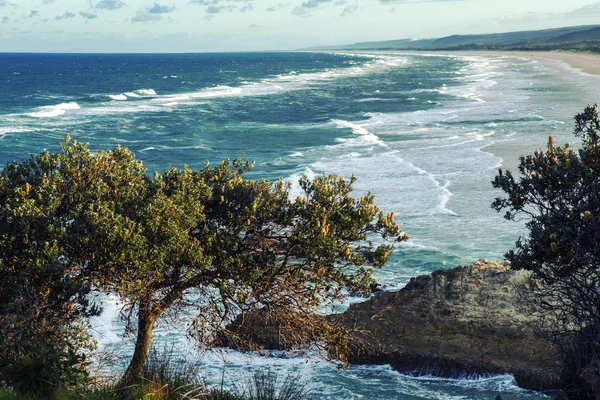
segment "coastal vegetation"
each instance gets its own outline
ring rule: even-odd
[[[600,53],[600,25],[580,26],[540,30],[488,34],[466,35],[453,35],[440,38],[391,40],[376,42],[365,42],[339,46],[327,46],[316,48],[320,50],[407,50],[430,51],[459,51],[472,50],[495,51],[551,51],[556,50]]]
[[[408,239],[392,216],[379,210],[371,193],[356,199],[350,196],[355,178],[346,179],[332,175],[300,180],[301,196],[290,199],[290,184],[282,181],[246,180],[242,177],[252,165],[239,159],[198,170],[170,168],[151,177],[130,151],[121,147],[92,153],[85,144],[72,142],[67,136],[57,154],[44,151],[24,161],[9,163],[0,174],[0,323],[0,380],[18,393],[32,393],[47,398],[59,388],[79,387],[89,382],[87,355],[95,346],[87,331],[87,317],[101,313],[91,294],[98,292],[114,294],[120,301],[127,334],[135,336],[135,350],[118,388],[138,384],[149,354],[154,328],[159,319],[176,319],[183,311],[194,316],[189,330],[201,346],[211,347],[218,335],[226,337],[231,347],[249,349],[257,348],[245,330],[228,331],[226,324],[236,317],[260,311],[281,327],[281,341],[296,347],[314,343],[331,357],[344,362],[349,330],[326,320],[315,311],[342,299],[348,293],[368,295],[373,285],[372,268],[384,265],[396,242]]]
[[[267,373],[253,377],[254,384],[237,395],[204,387],[195,370],[154,358],[150,352],[155,324],[191,314],[190,333],[204,349],[223,343],[237,349],[259,349],[252,323],[277,326],[277,342],[285,349],[312,345],[334,360],[346,362],[354,340],[369,329],[351,316],[369,315],[367,321],[390,341],[378,341],[371,359],[382,360],[387,345],[393,358],[408,355],[398,351],[396,326],[388,316],[375,321],[368,304],[352,308],[345,318],[328,318],[316,313],[320,307],[332,306],[349,293],[369,295],[373,287],[372,268],[384,265],[395,243],[407,239],[392,215],[379,211],[371,194],[357,198],[351,197],[354,180],[331,175],[299,180],[300,197],[290,198],[291,183],[243,179],[253,165],[238,159],[196,170],[171,168],[151,176],[129,150],[121,147],[92,153],[86,145],[65,138],[59,153],[42,152],[24,161],[9,163],[0,174],[0,385],[0,399],[56,398],[125,399],[149,398],[266,399],[301,399],[307,396],[305,388],[286,380],[278,386],[276,377]],[[510,322],[511,292],[518,286],[520,299],[534,314],[538,334],[560,350],[569,386],[565,391],[567,398],[596,398],[600,380],[600,275],[598,271],[600,238],[600,120],[597,106],[589,106],[575,117],[574,133],[581,141],[581,148],[556,144],[551,136],[545,149],[520,158],[519,175],[500,169],[492,184],[506,193],[491,205],[509,220],[527,219],[528,237],[519,239],[506,256],[513,270],[527,270],[522,274],[506,274],[508,263],[491,267],[484,262],[411,280],[400,297],[393,293],[374,298],[389,313],[392,302],[416,309],[399,315],[424,331],[412,340],[430,336],[443,323],[460,335],[478,331],[465,315],[478,315],[460,302],[478,303],[495,290],[484,285],[499,285],[494,307],[504,310],[504,332],[516,327]],[[115,295],[123,306],[121,315],[126,324],[126,334],[133,336],[136,348],[124,374],[108,386],[95,383],[89,373],[89,356],[95,345],[89,333],[88,318],[102,312],[93,295],[100,292]],[[524,328],[531,319],[522,319],[516,333],[523,341],[511,337],[510,343],[538,343]],[[499,356],[490,372],[502,372],[510,362]],[[471,364],[455,356],[447,369]],[[453,281],[462,281],[466,273],[471,286],[460,283],[461,293]],[[532,387],[543,381],[528,375]],[[463,315],[458,325],[452,315]],[[489,335],[489,323],[480,328]],[[511,280],[512,289],[500,286]],[[460,343],[473,346],[468,337]],[[423,361],[421,352],[412,361]],[[486,300],[487,312],[493,305]]]
[[[574,134],[581,139],[581,149],[573,149],[567,144],[560,146],[550,136],[546,149],[536,151],[533,155],[521,156],[519,166],[520,180],[509,171],[500,170],[492,184],[506,193],[506,197],[496,199],[492,206],[498,211],[506,210],[505,218],[509,220],[527,218],[528,237],[519,239],[514,250],[509,251],[506,256],[514,269],[531,270],[532,276],[524,294],[529,303],[535,305],[542,333],[554,340],[567,358],[573,383],[569,395],[573,398],[597,398],[600,370],[597,363],[600,358],[600,166],[600,122],[597,106],[588,106],[583,112],[575,116]]]

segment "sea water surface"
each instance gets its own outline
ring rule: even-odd
[[[500,194],[489,184],[503,160],[485,150],[487,146],[504,144],[528,150],[544,146],[548,135],[554,135],[559,143],[572,140],[572,117],[589,103],[595,103],[593,88],[598,86],[597,78],[561,67],[558,62],[542,62],[498,54],[332,53],[291,52],[287,53],[264,53],[149,55],[108,55],[0,54],[0,163],[23,159],[45,148],[55,152],[65,135],[90,144],[91,149],[105,149],[120,145],[130,148],[150,171],[187,164],[193,168],[242,155],[257,164],[247,177],[274,179],[281,176],[295,183],[301,175],[316,176],[323,174],[357,175],[356,196],[372,191],[380,208],[393,212],[411,240],[398,246],[389,263],[375,275],[387,290],[401,287],[413,276],[486,258],[498,261],[524,231],[522,225],[505,221],[489,205]],[[356,366],[344,371],[318,358],[278,352],[252,356],[226,350],[224,357],[206,353],[200,367],[208,384],[232,386],[251,371],[262,368],[299,378],[311,385],[316,399],[491,399],[500,393],[504,399],[541,399],[547,396],[518,388],[510,375],[445,378],[400,375],[387,366]],[[101,348],[131,352],[131,343],[122,339],[123,328],[117,317],[118,304],[106,298],[104,314],[93,321]],[[188,346],[184,322],[179,326],[161,325],[156,341]]]

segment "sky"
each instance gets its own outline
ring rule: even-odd
[[[155,0],[0,0],[0,52],[204,52],[227,51],[290,50],[312,46],[347,44],[359,42],[413,38],[432,38],[458,34],[490,33],[539,29],[600,23],[600,3],[587,0]]]

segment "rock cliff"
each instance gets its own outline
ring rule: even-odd
[[[506,264],[481,260],[472,265],[436,271],[431,274],[412,278],[404,288],[395,292],[379,292],[366,301],[350,306],[346,312],[326,317],[342,324],[357,334],[351,341],[350,363],[389,364],[399,371],[447,376],[457,376],[462,374],[511,373],[521,387],[538,390],[562,388],[566,383],[562,376],[563,363],[555,345],[535,335],[536,319],[525,310],[527,305],[520,300],[518,293],[527,281],[529,273],[525,271],[514,271]],[[266,323],[264,313],[240,318],[228,327],[235,332],[243,322],[247,334],[256,342],[269,349],[286,349],[279,341],[279,327]],[[228,345],[227,341],[220,341],[220,345]]]
[[[354,341],[354,350],[349,360],[356,363],[388,363],[400,371],[410,371],[450,376],[465,373],[512,373],[521,387],[540,390],[563,387],[561,375],[562,363],[557,350],[552,344],[534,335],[535,320],[519,304],[517,292],[527,278],[527,272],[510,270],[507,264],[479,261],[472,265],[441,271],[436,271],[429,275],[412,278],[405,288],[397,292],[381,292],[365,302],[353,305],[344,313],[333,317],[347,326],[359,328],[361,332]]]

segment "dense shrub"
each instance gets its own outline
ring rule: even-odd
[[[581,149],[571,149],[567,144],[560,146],[550,137],[546,149],[537,151],[532,155],[521,157],[519,166],[520,178],[516,179],[512,172],[500,170],[492,184],[506,193],[506,197],[496,199],[492,206],[498,211],[506,209],[505,219],[514,220],[525,217],[527,221],[528,237],[518,239],[515,249],[506,254],[514,269],[525,269],[533,272],[528,287],[529,299],[540,312],[543,332],[552,336],[565,350],[565,354],[573,366],[572,375],[576,397],[592,396],[590,388],[595,380],[600,382],[600,125],[597,106],[590,106],[575,117],[575,135],[581,139]],[[585,378],[587,383],[578,382]]]

